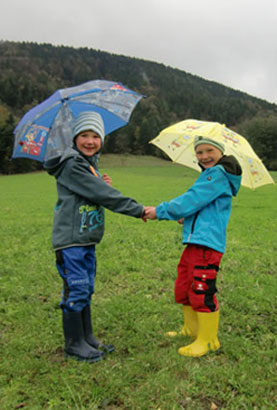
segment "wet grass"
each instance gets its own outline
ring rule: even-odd
[[[228,244],[218,282],[221,317],[219,336],[222,347],[219,351],[198,359],[181,357],[177,353],[178,347],[188,343],[189,339],[179,337],[173,341],[164,336],[165,331],[180,328],[182,321],[182,310],[174,303],[173,290],[177,263],[183,248],[181,244],[181,227],[173,222],[144,222],[106,211],[106,232],[102,243],[97,247],[98,269],[92,314],[96,333],[105,341],[114,343],[117,350],[104,361],[93,365],[63,360],[63,339],[59,306],[61,282],[56,272],[51,243],[52,214],[56,198],[55,181],[45,173],[0,177],[1,252],[0,267],[0,409],[36,409],[186,409],[190,410],[227,409],[277,409],[276,384],[276,302],[277,274],[276,262],[277,240],[276,206],[277,200],[276,186],[265,186],[253,192],[243,187],[233,203],[233,209],[228,231]],[[146,205],[154,205],[178,195],[191,185],[198,174],[192,170],[150,157],[103,156],[100,163],[101,169],[111,175],[115,187]],[[271,173],[276,180],[277,174]]]

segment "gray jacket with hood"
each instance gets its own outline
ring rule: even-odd
[[[104,208],[119,213],[139,218],[143,215],[143,206],[139,204],[132,198],[123,196],[119,191],[109,186],[101,177],[96,165],[96,156],[90,157],[83,156],[75,147],[66,149],[63,155],[54,158],[46,162],[44,166],[48,173],[56,178],[57,183],[58,199],[55,207],[52,237],[53,250],[57,250],[73,246],[86,246],[99,243],[103,237],[104,231]],[[93,174],[95,169],[97,176]]]

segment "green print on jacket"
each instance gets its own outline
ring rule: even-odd
[[[82,214],[80,229],[80,233],[87,229],[90,231],[99,227],[99,226],[104,224],[104,216],[102,212],[100,214],[99,209],[99,207],[95,206],[85,205],[83,205],[79,207],[79,213]]]

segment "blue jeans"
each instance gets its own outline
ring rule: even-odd
[[[57,269],[64,283],[62,298],[60,305],[65,312],[81,312],[85,306],[90,304],[92,294],[94,293],[94,283],[96,271],[96,264],[95,245],[89,246],[77,246],[63,249],[56,252],[56,263]]]

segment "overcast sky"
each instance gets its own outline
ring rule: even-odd
[[[165,64],[225,85],[277,104],[277,0],[62,0],[1,0],[0,25],[0,40],[21,41],[29,41],[77,47],[86,47],[132,57],[141,58]]]

